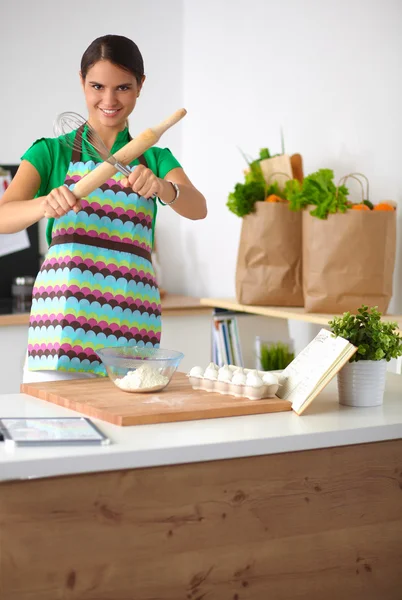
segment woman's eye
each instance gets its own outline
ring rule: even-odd
[[[118,89],[120,91],[125,91],[131,88],[127,87],[129,86],[121,85],[123,86],[119,86]]]
[[[99,90],[102,89],[102,86],[99,84],[95,84],[92,86],[95,90]]]

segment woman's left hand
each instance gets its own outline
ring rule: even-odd
[[[143,197],[147,198],[151,198],[155,196],[159,196],[161,191],[161,183],[158,177],[148,168],[143,165],[138,165],[137,164],[128,178],[124,178],[121,182],[124,187],[131,187],[134,192]]]

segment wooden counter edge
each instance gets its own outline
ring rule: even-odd
[[[16,313],[14,314],[4,314],[0,315],[0,327],[5,326],[10,326],[29,325],[29,317],[30,317],[29,313]]]

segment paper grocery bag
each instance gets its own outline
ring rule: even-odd
[[[362,304],[379,307],[380,312],[386,313],[392,294],[392,286],[396,247],[396,211],[359,211],[349,210],[345,213],[330,214],[325,220],[312,217],[307,209],[303,214],[303,286],[306,312],[328,313],[333,314],[348,311],[355,313]]]
[[[293,178],[293,174],[290,156],[286,154],[282,154],[268,159],[264,159],[260,161],[261,168],[266,184],[270,185],[274,180],[278,182],[281,191],[285,185],[287,180]]]
[[[236,296],[239,303],[248,305],[277,306],[303,306],[302,285],[301,277],[302,273],[301,259],[302,253],[301,233],[302,229],[302,214],[298,212],[292,212],[285,203],[269,203],[258,201],[255,206],[255,211],[243,218],[238,254],[236,274]]]

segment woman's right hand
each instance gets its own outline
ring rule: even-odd
[[[76,198],[72,192],[64,185],[52,190],[48,195],[43,198],[42,205],[45,218],[58,218],[63,216],[72,210],[77,213],[81,208],[80,200]]]

